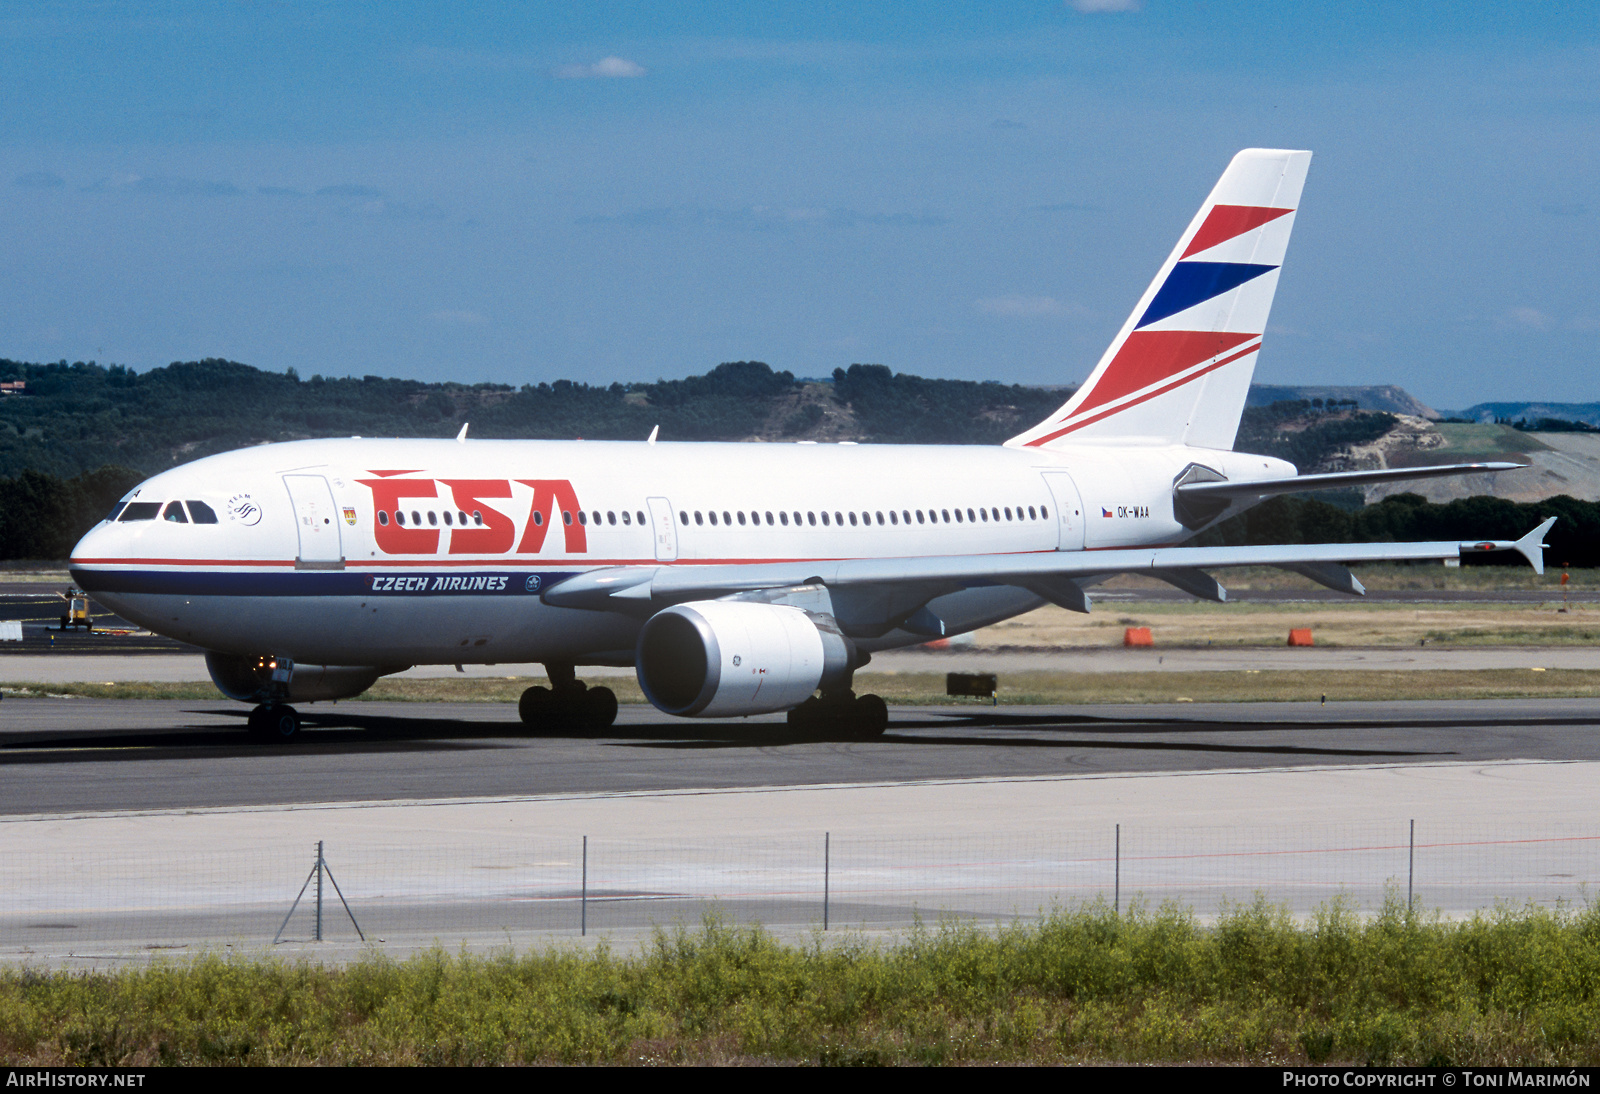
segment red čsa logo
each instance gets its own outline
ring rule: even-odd
[[[372,489],[377,519],[373,528],[378,549],[387,554],[438,554],[442,531],[449,531],[447,554],[509,554],[535,554],[541,551],[551,525],[561,524],[566,554],[579,554],[587,552],[586,530],[579,518],[580,506],[569,480],[427,479],[397,477],[419,473],[415,470],[372,470],[374,478],[356,480]],[[447,496],[454,511],[473,515],[472,523],[441,528],[418,526],[424,499],[442,499]],[[531,488],[532,498],[519,535],[516,522],[485,499],[513,499],[515,485]]]

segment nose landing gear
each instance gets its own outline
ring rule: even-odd
[[[281,704],[261,704],[253,709],[248,717],[247,728],[251,738],[264,743],[284,743],[297,739],[300,729],[300,717],[293,707]]]
[[[570,665],[546,664],[546,672],[551,681],[552,688],[535,686],[526,689],[519,700],[518,709],[521,720],[532,735],[553,734],[564,732],[595,732],[608,728],[614,723],[618,708],[616,696],[612,690],[603,686],[591,688],[581,681],[576,680],[574,667]]]

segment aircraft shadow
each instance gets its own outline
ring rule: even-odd
[[[606,747],[685,751],[787,747],[820,744],[1201,752],[1345,758],[1455,756],[1458,751],[1250,742],[1273,734],[1375,730],[1447,730],[1585,727],[1597,724],[1595,718],[1560,714],[1513,717],[1238,721],[1218,718],[1009,713],[994,708],[896,718],[883,737],[863,740],[841,732],[796,729],[774,722],[664,720],[612,727],[598,732],[578,731],[531,735],[516,721],[481,721],[425,715],[366,714],[347,706],[339,711],[302,710],[302,739],[286,744],[254,742],[242,729],[194,724],[163,729],[67,731],[0,737],[0,767],[30,764],[185,758],[275,757],[293,753],[332,755],[367,753],[376,749],[407,752],[463,752],[517,747],[515,743],[591,741]],[[1147,739],[1149,735],[1235,734],[1246,738],[1236,742]],[[249,712],[244,707],[186,709],[182,715],[226,716],[242,723]]]

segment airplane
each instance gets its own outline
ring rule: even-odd
[[[74,547],[71,577],[106,607],[152,631],[204,648],[210,677],[225,696],[251,704],[250,735],[265,741],[295,739],[301,723],[292,703],[355,697],[384,676],[418,664],[543,664],[551,686],[526,689],[518,713],[530,733],[603,729],[616,718],[616,695],[576,679],[580,666],[633,666],[647,700],[669,715],[710,718],[786,712],[790,724],[871,738],[888,725],[883,699],[853,692],[853,675],[877,652],[974,630],[1049,604],[1087,613],[1093,586],[1118,573],[1144,573],[1213,602],[1227,599],[1213,568],[1279,566],[1340,592],[1362,594],[1351,562],[1458,559],[1468,553],[1516,550],[1541,574],[1548,520],[1517,541],[1194,547],[1183,542],[1275,494],[1518,468],[1498,462],[1302,475],[1289,462],[1233,448],[1312,153],[1247,148],[1232,160],[1084,384],[1051,416],[1000,446],[657,442],[482,440],[331,439],[272,444],[200,459],[144,480]]]

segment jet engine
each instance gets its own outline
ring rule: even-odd
[[[681,716],[722,717],[775,712],[797,707],[819,687],[847,681],[856,656],[852,645],[830,617],[787,605],[732,600],[690,602],[669,607],[651,617],[641,628],[636,649],[637,678],[646,697],[662,712]]]
[[[331,666],[294,663],[286,659],[267,656],[251,657],[208,651],[206,657],[208,671],[215,685],[226,697],[245,702],[262,703],[310,702],[343,699],[356,696],[370,688],[380,676],[396,670],[367,666]]]

